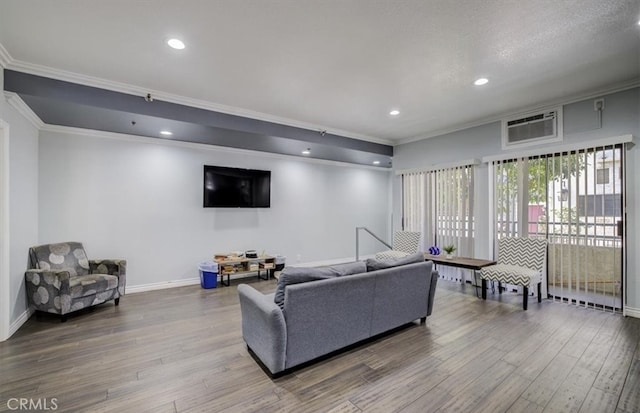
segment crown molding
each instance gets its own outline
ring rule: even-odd
[[[522,108],[516,111],[506,112],[493,116],[443,129],[437,130],[426,134],[399,140],[394,143],[394,146],[415,142],[447,134],[500,121],[506,118],[517,117],[532,112],[539,111],[543,111],[551,107],[563,106],[585,100],[601,97],[604,95],[615,93],[631,89],[636,87],[640,87],[640,78],[636,78],[629,81],[619,83],[603,88],[597,89],[548,102],[548,103]]]
[[[9,53],[4,46],[0,43],[0,67],[3,68],[7,68],[7,67],[13,60]]]
[[[42,129],[45,124],[22,99],[19,95],[13,92],[5,92],[4,93],[6,101],[13,107],[35,127],[38,129]]]
[[[124,83],[109,80],[22,61],[10,59],[6,67],[9,69],[34,75],[46,77],[69,82],[143,97],[149,94],[155,99],[163,101],[242,117],[316,131],[321,131],[354,139],[389,145],[393,145],[395,141],[354,133],[325,126],[308,123],[264,113],[215,103],[208,101],[196,99]]]
[[[168,146],[201,150],[239,154],[246,156],[252,156],[264,158],[287,159],[301,162],[371,170],[391,173],[391,168],[328,160],[291,155],[237,148],[200,143],[173,140],[103,131],[55,125],[44,124],[39,130],[49,132],[78,135],[85,137],[101,138],[131,142]]]

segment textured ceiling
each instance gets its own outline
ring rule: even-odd
[[[0,0],[0,43],[6,50],[6,68],[40,74],[47,68],[66,71],[210,104],[210,109],[381,142],[392,143],[430,135],[500,115],[638,80],[640,75],[640,0],[407,0],[403,1],[359,0],[109,0]],[[167,37],[180,37],[188,47],[181,52],[165,46]],[[472,81],[481,76],[491,79],[485,87],[474,86]],[[396,118],[387,114],[392,107],[402,111]]]

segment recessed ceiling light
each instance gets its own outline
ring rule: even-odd
[[[376,160],[377,161],[373,161],[374,166],[375,165],[379,165],[380,163],[380,161]]]
[[[479,78],[473,83],[476,85],[483,85],[487,84],[489,80],[486,78]]]
[[[171,47],[175,49],[181,50],[185,48],[185,45],[181,40],[173,38],[167,41],[167,44]]]
[[[161,135],[170,136],[172,135],[172,132],[167,130],[164,130],[160,131],[160,133]]]
[[[388,113],[392,116],[396,116],[400,114],[400,111],[398,110],[392,110]]]
[[[302,154],[305,155],[309,155],[311,153],[310,148],[306,148],[308,149],[302,151]]]

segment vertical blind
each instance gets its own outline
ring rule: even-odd
[[[617,310],[621,308],[622,254],[622,240],[621,235],[623,190],[623,155],[622,144],[532,157],[493,162],[494,180],[495,238],[521,236],[547,239],[549,243],[548,256],[548,294],[555,300],[587,306]]]
[[[402,174],[403,192],[403,230],[422,232],[423,249],[427,250],[431,246],[436,245],[441,248],[447,245],[453,245],[457,248],[456,255],[465,256],[473,256],[474,221],[474,165],[467,165],[458,167],[419,172],[408,173]]]

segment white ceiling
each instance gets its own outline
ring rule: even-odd
[[[640,0],[266,0],[58,0],[0,0],[0,58],[8,69],[64,75],[63,70],[83,75],[87,84],[97,78],[163,94],[176,100],[195,102],[223,111],[377,141],[396,143],[451,130],[509,113],[639,81],[640,75]],[[168,48],[164,42],[171,37],[180,37],[188,47],[181,52]],[[489,77],[490,83],[480,88],[472,84],[477,77]],[[396,118],[387,114],[394,107],[402,112]],[[101,83],[116,88],[115,83]]]

